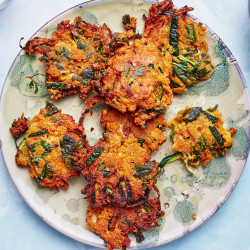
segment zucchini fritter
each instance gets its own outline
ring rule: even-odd
[[[150,16],[146,19],[145,26],[144,37],[149,38],[153,38],[154,42],[161,48],[162,53],[166,53],[168,50],[172,55],[172,77],[170,83],[173,93],[182,93],[186,91],[189,86],[195,84],[200,80],[206,80],[214,73],[214,66],[210,57],[206,54],[208,50],[208,45],[205,39],[205,32],[206,28],[201,23],[197,23],[185,14],[194,9],[186,6],[180,9],[175,9],[171,0],[166,0],[156,5],[154,3],[150,9]]]
[[[227,130],[223,127],[222,114],[217,110],[210,110],[205,111],[200,107],[191,107],[187,106],[184,110],[179,111],[179,112],[175,119],[169,123],[169,126],[172,130],[172,136],[174,143],[172,147],[173,149],[182,153],[182,159],[186,164],[191,166],[198,167],[201,162],[205,167],[212,158],[212,155],[218,156],[224,156],[231,147],[233,142],[232,135],[238,131],[234,127]]]
[[[163,114],[159,116],[154,119],[148,121],[144,129],[140,126],[133,123],[133,118],[131,114],[127,112],[123,114],[118,111],[114,109],[107,108],[102,112],[101,119],[101,123],[105,130],[107,132],[111,131],[119,135],[125,139],[131,136],[137,138],[139,143],[143,144],[145,143],[148,148],[152,151],[158,150],[160,145],[161,145],[166,141],[166,137],[161,133],[166,129],[167,125],[167,121],[163,118]]]
[[[108,249],[112,250],[113,248],[124,249],[129,246],[131,241],[128,236],[128,232],[132,232],[136,234],[138,242],[143,241],[144,237],[141,231],[145,229],[150,229],[155,227],[160,226],[158,220],[160,218],[165,214],[161,209],[160,201],[159,197],[157,198],[145,200],[143,204],[133,207],[117,207],[110,205],[108,205],[95,209],[90,205],[89,205],[87,213],[87,223],[91,230],[96,233],[106,241]]]
[[[85,156],[82,160],[82,172],[87,181],[86,187],[81,192],[86,195],[86,197],[92,206],[96,208],[106,204],[112,204],[118,206],[125,206],[129,204],[132,204],[146,198],[156,182],[158,171],[158,164],[154,161],[150,161],[151,158],[147,148],[141,146],[137,139],[133,137],[123,140],[121,136],[111,133],[107,133],[98,141],[94,147],[90,148]]]
[[[111,53],[109,46],[112,40],[112,32],[105,24],[102,26],[91,24],[82,21],[80,17],[77,17],[72,25],[69,21],[63,21],[57,26],[57,30],[53,34],[52,39],[42,38],[36,37],[26,43],[25,52],[30,55],[37,52],[43,55],[39,60],[47,65],[46,76],[47,74],[46,84],[52,99],[57,99],[75,93],[80,93],[80,98],[85,99],[88,93],[92,87],[95,81],[99,81],[105,69],[105,64],[107,59]]]
[[[46,108],[39,111],[41,112],[28,122],[28,130],[26,136],[19,146],[16,156],[16,162],[19,167],[29,167],[31,179],[33,179],[37,182],[39,186],[48,187],[51,189],[57,189],[61,187],[67,189],[69,184],[66,182],[74,176],[79,176],[80,172],[74,167],[74,160],[76,160],[78,154],[85,154],[88,144],[83,133],[83,129],[78,127],[78,126],[70,115],[64,114],[51,103],[47,103]]]
[[[146,121],[155,117],[159,114],[163,113],[168,105],[172,103],[173,96],[172,91],[169,85],[172,70],[171,65],[171,57],[168,52],[164,55],[160,52],[155,44],[149,39],[136,39],[132,45],[128,45],[117,49],[115,55],[108,60],[108,67],[106,71],[106,75],[102,78],[102,82],[99,89],[105,98],[106,103],[123,113],[127,111],[133,112],[134,120],[135,124],[144,126]]]

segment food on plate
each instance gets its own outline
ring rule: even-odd
[[[78,166],[82,165],[82,172],[87,181],[86,187],[81,192],[86,195],[86,197],[91,205],[95,208],[108,204],[111,204],[122,207],[137,203],[148,197],[149,192],[153,187],[157,180],[158,168],[158,163],[154,161],[150,161],[151,157],[146,147],[143,147],[136,137],[131,137],[124,139],[119,135],[112,133],[106,133],[95,145],[94,147],[90,148],[85,156],[78,162]]]
[[[131,114],[127,112],[128,113],[121,113],[114,109],[110,108],[106,108],[102,113],[101,118],[101,123],[105,130],[107,132],[111,131],[119,135],[123,138],[126,139],[130,137],[136,137],[139,143],[144,144],[152,151],[158,150],[160,145],[161,145],[167,140],[163,133],[166,129],[167,125],[167,121],[163,117],[163,115],[160,115],[154,119],[148,121],[144,129],[139,125],[135,125],[133,122],[133,118]]]
[[[27,131],[28,127],[27,123],[28,121],[28,120],[25,116],[24,118],[24,114],[22,114],[22,116],[16,120],[16,118],[13,122],[11,126],[10,131],[14,139],[17,139],[23,134]]]
[[[172,103],[173,95],[170,87],[171,67],[171,57],[168,52],[164,55],[161,53],[151,39],[143,39],[136,39],[132,45],[125,45],[117,49],[114,56],[108,59],[106,73],[100,83],[100,93],[105,99],[106,103],[123,113],[128,111],[133,113],[134,123],[143,127],[147,121],[166,111],[166,107]]]
[[[57,30],[53,34],[52,39],[36,37],[26,43],[25,52],[30,55],[36,52],[42,54],[41,61],[47,65],[46,74],[46,84],[52,99],[56,99],[79,92],[82,99],[86,99],[89,92],[93,87],[99,94],[87,103],[92,104],[103,99],[108,104],[123,113],[128,111],[133,113],[134,123],[143,127],[147,121],[164,112],[167,106],[172,103],[173,93],[184,93],[189,85],[195,84],[200,80],[208,79],[214,71],[214,66],[210,58],[207,54],[208,48],[204,33],[206,29],[201,23],[197,23],[185,14],[193,9],[186,6],[180,9],[175,9],[171,0],[165,0],[157,5],[153,4],[149,11],[150,15],[146,18],[145,29],[142,35],[136,34],[136,18],[124,14],[122,21],[127,32],[114,35],[106,25],[101,26],[84,22],[79,16],[72,24],[68,21],[63,21],[57,26]],[[135,39],[133,43],[129,44],[130,37]]]
[[[87,223],[91,230],[96,233],[106,241],[108,249],[111,250],[115,248],[121,249],[125,249],[129,246],[131,241],[128,236],[128,232],[133,232],[136,237],[138,243],[144,240],[143,231],[141,230],[150,229],[160,226],[159,219],[165,214],[161,209],[160,201],[159,197],[151,199],[146,199],[142,204],[132,207],[117,207],[110,205],[103,206],[99,208],[95,209],[90,205],[89,205],[87,213]]]
[[[183,155],[179,152],[176,152],[176,153],[169,155],[165,156],[161,161],[158,166],[159,169],[162,169],[165,165],[170,163],[181,158],[182,156]]]
[[[36,181],[39,186],[47,187],[50,189],[57,189],[62,188],[67,189],[69,185],[68,180],[75,176],[79,176],[80,172],[75,168],[74,161],[78,159],[78,155],[84,155],[88,146],[88,143],[83,132],[83,128],[80,128],[70,115],[64,114],[55,106],[51,103],[47,103],[46,108],[40,110],[40,113],[27,122],[28,129],[25,137],[20,144],[16,156],[16,162],[19,167],[28,167],[30,172],[31,179]]]
[[[77,17],[73,24],[68,21],[63,21],[57,25],[57,30],[53,34],[52,39],[36,37],[26,43],[25,52],[30,55],[36,52],[42,54],[40,61],[46,64],[46,83],[48,91],[51,95],[51,99],[57,99],[75,93],[80,93],[80,98],[85,99],[88,93],[92,88],[95,82],[100,80],[105,69],[105,64],[107,59],[110,55],[112,53],[109,45],[111,43],[113,35],[110,29],[105,24],[101,26],[84,22],[80,17]]]
[[[131,17],[127,14],[122,17],[122,23],[124,27],[126,30],[126,32],[118,33],[116,37],[117,41],[117,42],[121,42],[129,44],[129,40],[128,39],[134,38],[136,35],[136,31],[137,19],[135,17]],[[119,44],[122,45],[124,44]]]
[[[204,110],[200,107],[191,107],[187,106],[184,110],[179,111],[176,117],[169,123],[169,127],[173,130],[171,135],[175,144],[171,148],[182,153],[182,160],[189,166],[197,167],[201,164],[207,166],[208,162],[212,159],[212,155],[219,156],[224,156],[231,147],[233,143],[233,139],[232,138],[233,134],[237,132],[237,129],[231,128],[228,130],[223,127],[222,114],[217,109],[217,105],[215,108]]]
[[[175,8],[171,0],[166,0],[157,4],[153,4],[146,19],[144,34],[136,34],[137,19],[126,14],[121,19],[126,32],[115,34],[105,25],[89,24],[77,16],[73,22],[65,21],[59,23],[51,39],[36,37],[28,41],[24,49],[28,56],[37,53],[41,54],[40,61],[46,65],[46,85],[51,99],[59,99],[77,92],[84,101],[92,88],[92,95],[86,102],[87,106],[92,106],[97,102],[105,102],[108,106],[101,114],[101,124],[105,132],[93,147],[89,146],[84,134],[83,124],[84,116],[89,110],[83,112],[77,125],[72,116],[62,113],[53,103],[47,103],[45,109],[41,109],[39,114],[29,120],[22,115],[19,119],[14,121],[10,129],[12,136],[17,139],[26,132],[25,137],[18,147],[16,158],[17,165],[21,167],[29,167],[30,175],[39,185],[51,189],[68,188],[68,181],[73,177],[77,177],[82,173],[86,180],[86,184],[82,191],[89,204],[87,214],[87,223],[90,229],[105,240],[109,250],[114,248],[125,249],[131,244],[127,233],[135,233],[138,243],[144,239],[143,230],[159,227],[159,219],[165,214],[161,209],[159,192],[156,186],[157,178],[166,164],[181,158],[188,166],[197,167],[201,164],[207,166],[213,155],[223,157],[233,144],[232,136],[237,131],[234,127],[227,130],[223,127],[222,114],[215,108],[204,110],[200,107],[186,107],[168,124],[163,116],[168,106],[172,104],[173,93],[184,93],[188,87],[212,76],[215,67],[208,53],[208,45],[205,39],[205,27],[191,19],[186,13],[194,9],[186,6],[180,9]],[[159,163],[151,159],[150,153],[157,150],[166,140],[164,132],[167,126],[172,129],[173,149],[178,152],[167,156]],[[157,191],[158,197],[149,196],[152,190]],[[32,81],[34,76],[28,76]]]
[[[189,86],[195,84],[199,81],[208,79],[214,73],[214,66],[211,58],[207,55],[208,45],[205,39],[205,34],[206,28],[199,21],[199,24],[186,15],[187,13],[194,9],[186,6],[180,9],[175,8],[171,0],[166,0],[156,5],[157,4],[153,4],[149,11],[150,14],[145,23],[145,28],[143,36],[146,38],[153,38],[154,41],[163,53],[167,53],[170,52],[172,56],[172,77],[170,83],[173,93],[182,93],[186,91]]]

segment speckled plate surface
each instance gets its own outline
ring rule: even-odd
[[[183,109],[186,105],[195,106],[212,107],[219,103],[219,109],[222,113],[226,128],[233,126],[239,130],[234,136],[235,143],[225,158],[213,159],[206,168],[192,169],[187,170],[182,162],[176,161],[166,166],[165,173],[159,179],[157,185],[160,189],[162,205],[165,215],[161,221],[161,227],[144,232],[146,240],[139,244],[131,237],[132,241],[131,246],[135,248],[144,248],[164,244],[181,237],[199,226],[216,212],[232,192],[239,179],[244,168],[249,149],[249,100],[247,88],[239,66],[233,56],[217,35],[208,29],[206,33],[206,39],[209,44],[209,53],[212,57],[216,66],[214,75],[208,81],[202,82],[191,88],[184,94],[175,97],[173,103],[167,110],[165,119],[170,120],[177,114],[178,110]],[[36,76],[35,80],[41,83],[38,94],[34,94],[34,90],[28,88],[29,80],[27,76],[45,72],[45,68],[35,56],[28,57],[21,51],[16,58],[6,79],[1,98],[1,148],[5,163],[11,177],[17,188],[27,203],[42,219],[62,233],[81,242],[101,247],[105,246],[103,240],[89,230],[85,222],[87,204],[80,192],[86,181],[82,178],[71,179],[69,190],[57,192],[39,188],[30,179],[28,170],[19,168],[15,164],[15,157],[16,150],[14,142],[9,132],[9,128],[13,120],[18,117],[24,112],[25,116],[30,118],[37,114],[49,99],[44,85],[42,76]],[[142,15],[147,13],[152,1],[129,0],[119,1],[111,0],[88,2],[70,9],[45,24],[34,36],[50,37],[60,21],[73,18],[80,15],[84,20],[92,23],[107,24],[114,32],[122,31],[121,17],[125,14],[129,14],[138,18],[138,31],[143,31],[143,23]],[[103,131],[99,123],[98,115],[104,107],[100,105],[95,107],[93,116],[85,121],[87,137],[92,145],[101,137]],[[75,95],[59,101],[52,101],[65,113],[71,114],[77,121],[85,104]],[[171,149],[172,143],[168,131],[166,131],[167,142],[160,147],[159,151],[153,153],[152,158],[159,161],[166,155],[172,153]],[[90,133],[90,127],[95,127],[94,131]],[[191,215],[196,214],[196,219]]]

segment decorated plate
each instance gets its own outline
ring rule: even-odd
[[[234,144],[226,157],[214,158],[207,167],[187,170],[183,162],[177,161],[168,164],[163,175],[159,178],[157,185],[161,194],[162,209],[166,213],[160,222],[161,226],[144,232],[145,240],[141,243],[137,243],[132,235],[131,248],[143,248],[161,245],[181,237],[199,226],[216,212],[226,200],[233,190],[241,175],[249,152],[249,102],[247,88],[241,71],[234,57],[217,35],[208,28],[206,32],[206,40],[209,45],[209,53],[215,64],[215,72],[209,80],[201,82],[190,88],[186,93],[174,97],[173,104],[168,107],[165,116],[168,121],[174,118],[179,110],[184,109],[186,105],[193,106],[212,107],[218,104],[227,128],[234,127],[239,131],[233,136]],[[45,73],[45,68],[36,56],[27,56],[22,49],[17,56],[9,72],[4,85],[1,98],[1,148],[6,166],[13,181],[26,202],[43,220],[59,231],[72,238],[81,242],[100,247],[105,247],[104,241],[98,236],[90,231],[85,221],[86,217],[87,202],[83,198],[81,191],[85,184],[84,178],[75,178],[70,181],[70,186],[67,191],[52,191],[40,188],[30,180],[29,172],[25,169],[18,168],[15,162],[16,147],[9,131],[12,121],[24,113],[26,117],[31,118],[36,115],[49,99],[42,74]],[[153,1],[129,0],[118,1],[112,0],[99,1],[95,0],[74,7],[64,12],[51,20],[35,33],[33,37],[37,36],[50,38],[58,23],[64,20],[73,20],[77,16],[81,16],[83,20],[92,23],[107,24],[114,33],[123,31],[121,18],[125,13],[138,18],[138,30],[142,33],[144,22],[142,16],[147,13]],[[84,125],[89,142],[92,146],[102,135],[103,131],[98,116],[103,109],[103,105],[95,105],[93,117],[87,118]],[[56,101],[51,101],[64,112],[71,115],[78,121],[81,111],[86,105],[75,95]],[[158,161],[172,152],[171,148],[172,144],[169,131],[166,131],[167,140],[158,151],[153,153],[152,158]],[[29,88],[29,75],[35,75],[35,79],[39,84],[37,92]],[[95,128],[92,132],[91,127]]]

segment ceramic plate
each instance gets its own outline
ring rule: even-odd
[[[206,39],[209,45],[209,53],[213,59],[216,66],[214,75],[208,80],[190,88],[185,94],[175,96],[172,105],[167,108],[166,119],[170,120],[177,114],[178,110],[183,109],[186,105],[193,106],[201,106],[205,109],[219,104],[219,109],[222,113],[226,129],[233,126],[239,130],[234,136],[234,144],[226,157],[213,159],[206,168],[187,171],[183,163],[179,161],[174,162],[166,166],[165,174],[160,177],[157,184],[161,193],[162,207],[166,214],[161,221],[161,227],[145,231],[145,239],[142,243],[138,244],[132,236],[132,248],[144,248],[164,244],[181,237],[199,226],[216,212],[225,201],[233,190],[239,179],[246,161],[249,149],[249,103],[247,87],[240,69],[232,54],[216,34],[209,29],[206,32]],[[86,181],[82,178],[71,179],[69,190],[57,192],[39,188],[30,179],[28,169],[23,169],[16,166],[15,161],[16,148],[9,131],[12,121],[24,112],[25,116],[30,118],[37,114],[41,107],[45,107],[45,103],[49,98],[43,83],[42,75],[35,76],[35,80],[41,83],[38,94],[34,94],[34,90],[28,88],[29,80],[27,76],[45,72],[45,68],[35,56],[28,57],[22,50],[17,56],[6,79],[1,98],[1,143],[2,152],[6,166],[12,179],[20,193],[31,208],[45,221],[59,231],[72,238],[85,243],[101,247],[105,246],[104,241],[88,229],[85,220],[87,204],[80,192]],[[129,0],[119,1],[112,0],[99,1],[95,0],[79,5],[68,10],[53,19],[36,32],[34,36],[51,37],[59,22],[79,16],[86,21],[92,23],[107,24],[114,32],[123,31],[121,18],[125,13],[138,18],[138,29],[141,33],[143,29],[143,14],[147,14],[152,1]],[[93,116],[85,121],[87,137],[92,145],[102,136],[102,129],[99,123],[98,115],[104,107],[96,105]],[[59,101],[52,101],[65,113],[71,114],[77,121],[85,104],[75,95]],[[159,161],[166,155],[171,153],[171,139],[167,130],[167,142],[161,146],[158,152],[153,153],[152,157]],[[92,126],[96,127],[93,132],[89,132]],[[196,220],[191,216],[196,213]]]

